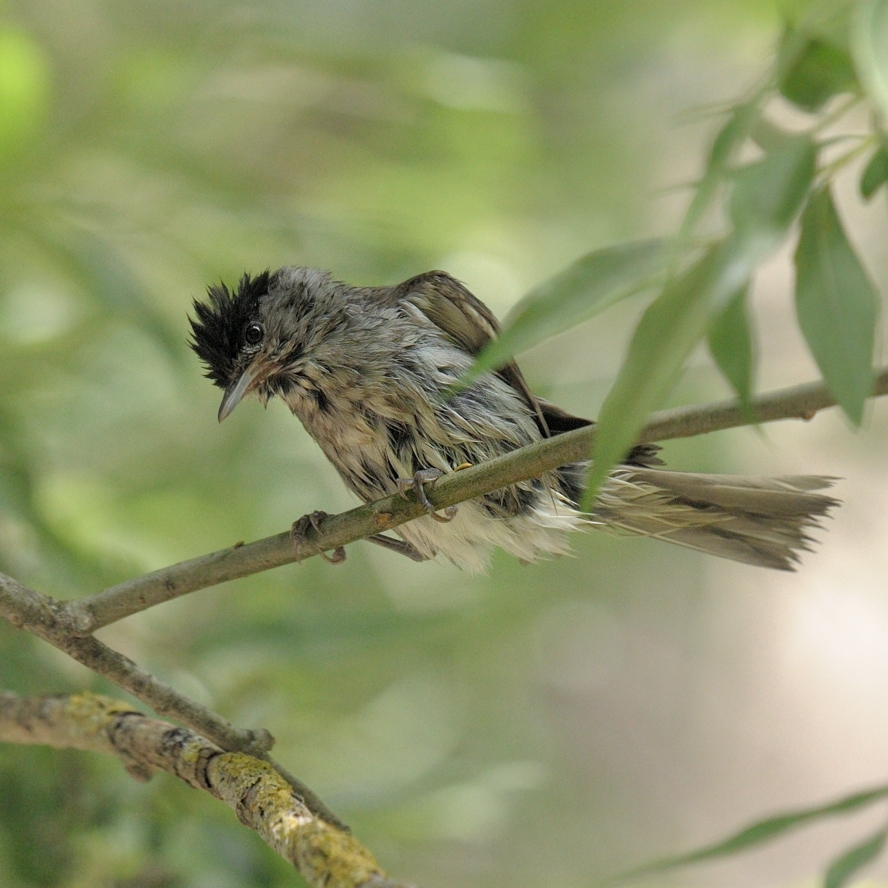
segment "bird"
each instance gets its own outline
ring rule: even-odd
[[[326,455],[348,488],[364,503],[413,489],[428,513],[395,529],[396,537],[378,533],[371,541],[422,562],[439,556],[470,572],[484,572],[492,551],[499,547],[525,562],[568,553],[571,532],[596,527],[651,537],[743,563],[792,571],[813,542],[810,533],[839,501],[820,492],[836,479],[811,475],[774,477],[691,473],[665,469],[654,445],[637,445],[610,474],[589,512],[579,509],[589,461],[573,463],[436,513],[424,489],[443,475],[485,461],[549,437],[593,424],[533,395],[514,360],[459,387],[481,350],[501,332],[495,315],[459,281],[442,270],[425,272],[394,286],[354,286],[335,280],[327,270],[287,265],[276,271],[242,276],[237,287],[210,285],[205,301],[194,300],[189,344],[204,365],[205,375],[224,392],[217,419],[224,420],[245,397],[283,401]],[[314,511],[293,524],[293,540],[300,547],[309,525],[318,528],[326,513]],[[343,560],[341,548],[326,560]]]

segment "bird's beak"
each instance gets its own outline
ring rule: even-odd
[[[257,376],[257,372],[256,368],[251,366],[246,369],[234,384],[227,388],[223,397],[218,414],[219,423],[230,415],[241,400]]]

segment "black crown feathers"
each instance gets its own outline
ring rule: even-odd
[[[205,303],[194,299],[193,307],[196,317],[191,319],[192,337],[188,344],[196,353],[206,367],[205,375],[221,388],[225,389],[232,383],[237,372],[238,356],[244,343],[244,331],[251,320],[255,319],[258,312],[259,299],[268,292],[270,272],[266,271],[252,278],[246,272],[241,279],[236,293],[231,292],[223,283],[208,287],[208,299]]]

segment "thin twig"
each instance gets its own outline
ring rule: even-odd
[[[298,557],[287,532],[245,545],[239,545],[162,569],[111,587],[95,595],[64,604],[65,619],[76,633],[86,635],[125,617],[190,592],[294,562]],[[442,477],[428,496],[437,507],[453,505],[522,480],[537,477],[552,469],[588,457],[596,435],[594,425],[550,438],[485,463]],[[307,558],[316,551],[331,550],[427,514],[419,503],[392,496],[325,519],[319,530],[308,529],[300,557]],[[750,413],[734,400],[714,404],[679,408],[654,414],[639,436],[639,443],[688,437],[750,424]],[[810,383],[761,395],[750,402],[753,415],[762,423],[791,418],[808,419],[837,402],[822,383]],[[888,367],[877,375],[872,395],[888,395]]]
[[[129,659],[92,636],[80,637],[72,633],[63,604],[51,597],[25,586],[7,575],[0,573],[0,615],[15,626],[38,636],[148,705],[159,715],[171,717],[209,738],[224,750],[242,752],[266,761],[292,786],[307,807],[320,817],[342,829],[347,828],[312,790],[268,756],[275,740],[267,730],[248,730],[237,727],[196,700],[161,681]]]

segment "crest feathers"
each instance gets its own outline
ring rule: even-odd
[[[270,273],[266,271],[252,278],[246,273],[241,279],[236,293],[232,292],[222,283],[208,287],[208,299],[203,302],[194,299],[193,307],[196,317],[190,319],[192,334],[189,344],[207,368],[205,375],[221,388],[226,388],[233,382],[237,366],[237,358],[243,344],[244,331],[249,322],[257,316],[260,298],[268,292]]]

